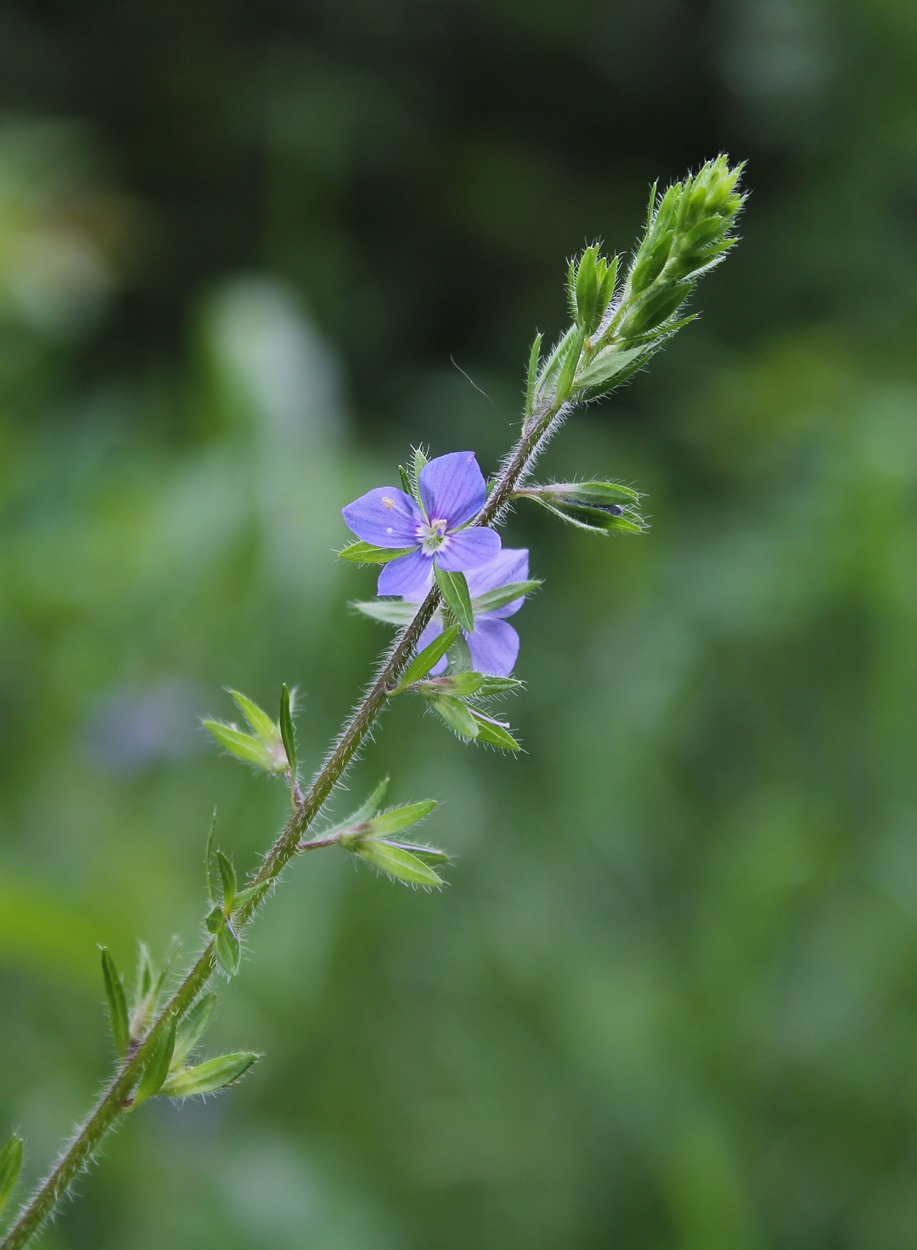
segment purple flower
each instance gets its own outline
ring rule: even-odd
[[[387,563],[378,578],[378,594],[394,596],[422,596],[429,587],[434,565],[448,572],[463,572],[476,568],[493,559],[501,549],[500,535],[485,527],[460,528],[479,512],[486,499],[485,481],[472,452],[451,453],[428,462],[419,473],[420,505],[404,491],[393,487],[375,488],[342,510],[345,521],[354,534],[367,543],[390,549],[411,548],[410,552]]]
[[[515,664],[520,645],[517,631],[504,620],[517,612],[524,602],[523,596],[498,608],[480,613],[476,612],[473,632],[463,631],[469,646],[474,671],[496,676],[509,676]],[[495,559],[469,573],[467,577],[469,592],[472,599],[510,584],[528,579],[528,549],[503,549]],[[424,631],[418,644],[418,652],[429,644],[444,630],[441,614],[437,613]],[[443,673],[448,665],[445,656],[431,671],[434,676]]]

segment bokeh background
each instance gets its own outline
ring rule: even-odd
[[[197,721],[231,712],[224,684],[272,705],[283,679],[301,687],[300,754],[310,767],[353,700],[387,632],[346,608],[372,591],[373,573],[336,563],[341,505],[391,475],[412,440],[440,452],[473,446],[490,469],[511,440],[531,333],[562,329],[565,258],[595,236],[626,252],[640,226],[651,181],[670,181],[722,149],[750,162],[743,244],[698,293],[703,317],[612,402],[591,408],[550,448],[546,474],[605,473],[646,490],[653,527],[644,538],[603,541],[520,511],[505,541],[528,546],[546,588],[518,617],[527,690],[511,711],[528,753],[514,760],[464,746],[414,706],[394,707],[351,781],[359,794],[390,770],[396,799],[441,798],[427,834],[456,853],[445,894],[410,893],[330,853],[299,862],[254,931],[244,973],[224,997],[209,1047],[262,1049],[267,1057],[237,1092],[180,1110],[154,1105],[124,1127],[43,1244],[50,1250],[148,1250],[152,1246],[292,1250],[556,1250],[910,1250],[917,1239],[917,450],[917,9],[910,0],[575,0],[545,5],[499,0],[57,2],[5,0],[0,15],[0,1128],[25,1133],[32,1184],[110,1068],[96,943],[131,967],[139,937],[160,953],[175,933],[193,950],[203,906],[201,854],[214,803],[223,845],[248,869],[283,820],[284,794],[218,754]]]

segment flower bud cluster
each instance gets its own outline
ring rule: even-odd
[[[661,198],[657,198],[657,187],[653,187],[649,205],[647,229],[628,275],[622,307],[624,315],[616,328],[621,338],[632,338],[656,331],[678,311],[699,276],[720,261],[737,241],[731,233],[745,197],[737,188],[744,166],[730,167],[726,157],[722,155],[703,166],[698,173],[670,186]]]

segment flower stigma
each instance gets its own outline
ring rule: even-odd
[[[426,554],[431,555],[441,548],[445,542],[448,519],[435,519],[426,524],[418,525],[416,533],[419,540],[421,550]]]

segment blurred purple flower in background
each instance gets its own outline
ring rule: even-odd
[[[473,452],[457,452],[430,460],[420,472],[418,482],[420,505],[405,492],[394,487],[375,488],[342,510],[346,524],[357,537],[378,547],[411,550],[387,563],[378,577],[379,595],[423,597],[430,585],[435,565],[447,572],[467,572],[490,562],[500,553],[501,541],[496,531],[483,527],[460,528],[474,517],[486,500],[486,485]]]

